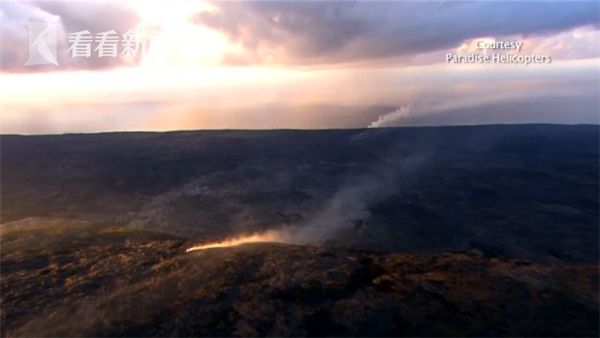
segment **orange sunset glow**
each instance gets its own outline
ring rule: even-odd
[[[8,2],[4,6],[5,23],[24,36],[6,39],[15,50],[6,49],[7,57],[0,83],[3,89],[0,95],[4,113],[0,117],[0,128],[3,133],[52,133],[124,130],[316,128],[364,127],[378,125],[375,121],[382,120],[389,126],[399,125],[542,122],[575,123],[596,121],[594,87],[597,82],[599,33],[595,27],[585,23],[543,33],[496,35],[487,33],[460,40],[453,46],[404,49],[383,57],[357,52],[359,37],[347,40],[330,37],[342,46],[325,54],[311,52],[312,37],[288,28],[286,22],[302,22],[304,11],[318,10],[319,4],[278,4],[270,8],[261,2],[249,3],[198,1],[172,1],[168,7],[159,1],[131,1],[73,3],[69,5],[52,6],[55,2],[30,3]],[[122,58],[72,58],[67,51],[66,36],[74,31],[96,28],[143,32],[152,37],[142,57],[133,62]],[[477,42],[502,40],[519,38],[523,46],[521,53],[544,53],[552,56],[552,63],[544,65],[502,64],[447,64],[444,58],[446,53],[468,54],[476,50]],[[37,15],[39,20],[57,23],[59,27],[59,66],[23,66],[27,53],[24,39],[27,30],[19,20],[32,19]],[[75,27],[67,16],[61,17],[59,11],[91,4],[105,15]],[[473,121],[448,115],[449,110],[481,107],[482,113]],[[516,105],[526,111],[520,118],[504,116],[500,108],[503,104]],[[357,15],[367,8],[362,4],[350,5],[321,3]],[[552,109],[572,105],[575,101],[588,107],[572,115],[566,115]],[[393,121],[388,114],[409,105],[411,113]],[[545,107],[531,110],[528,101],[540,102]],[[285,45],[269,41],[285,37]],[[409,7],[414,4],[395,3],[390,6]],[[535,86],[534,90],[520,90],[528,86]],[[12,12],[22,16],[10,18]],[[558,105],[551,101],[562,98]],[[365,13],[364,20],[372,19]]]

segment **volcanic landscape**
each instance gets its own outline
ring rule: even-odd
[[[599,336],[599,300],[600,126],[491,125],[487,126],[314,130],[140,132],[33,136],[1,135],[0,211],[0,332],[2,336],[410,336]]]

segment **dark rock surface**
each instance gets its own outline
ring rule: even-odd
[[[478,250],[488,255],[530,259],[540,262],[598,262],[599,252],[600,159],[598,126],[519,125],[509,126],[402,128],[364,130],[280,131],[214,131],[151,133],[118,133],[46,136],[0,136],[0,197],[2,204],[1,223],[35,216],[85,220],[98,224],[127,225],[165,231],[192,239],[217,239],[240,233],[293,225],[337,226],[340,230],[330,240],[357,248],[395,252],[443,252],[451,250]]]
[[[32,219],[2,229],[1,314],[3,336],[375,336],[598,336],[598,267],[589,265],[567,266],[540,265],[526,261],[491,258],[476,253],[412,254],[367,252],[346,248],[303,246],[267,243],[185,253],[185,248],[193,244],[169,235],[132,228],[97,227],[89,224],[54,220]]]
[[[216,131],[36,136],[1,135],[0,140],[0,330],[1,336],[593,336],[599,336],[599,306],[600,126],[523,125],[463,127],[399,128],[369,130],[273,131]],[[272,229],[309,229],[308,245],[265,243],[185,253],[194,244]]]

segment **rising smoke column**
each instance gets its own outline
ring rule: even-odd
[[[396,124],[403,119],[412,116],[414,113],[414,109],[409,105],[405,105],[391,112],[381,115],[374,121],[369,124],[367,128],[378,128],[391,126]]]
[[[395,158],[393,151],[388,156],[374,165],[371,171],[348,180],[317,213],[302,225],[280,230],[280,237],[282,241],[297,244],[316,244],[332,238],[341,231],[351,229],[354,225],[354,221],[368,219],[371,215],[368,207],[377,203],[398,192],[405,183],[405,179],[415,173],[425,159],[423,155]]]
[[[232,246],[248,243],[265,242],[277,242],[302,245],[313,244],[319,244],[333,238],[342,231],[352,229],[356,221],[369,219],[371,215],[369,207],[384,200],[390,196],[399,192],[422,166],[428,155],[422,152],[408,155],[404,152],[400,152],[397,148],[384,153],[380,160],[373,163],[370,170],[347,180],[330,199],[325,202],[323,207],[301,224],[259,233],[254,233],[237,236],[217,242],[197,245],[186,251],[191,251]],[[351,141],[364,142],[366,138],[380,134],[378,131],[372,130],[362,132],[351,139]]]

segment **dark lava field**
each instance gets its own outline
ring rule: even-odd
[[[0,140],[0,334],[7,337],[20,336],[435,336],[599,336],[599,300],[600,126],[505,125],[499,126],[398,128],[343,130],[200,131],[157,133],[117,133],[34,136],[1,135]],[[257,243],[187,252],[194,245],[272,230],[295,229],[298,235],[281,243]]]

